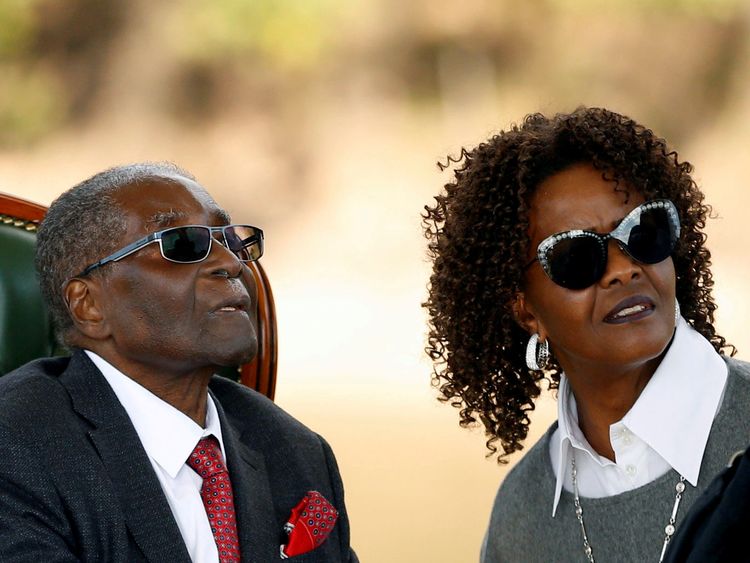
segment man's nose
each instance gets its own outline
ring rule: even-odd
[[[209,256],[207,259],[211,261],[212,273],[220,273],[229,277],[238,277],[242,271],[242,263],[234,252],[229,249],[225,237],[220,231],[214,234]]]

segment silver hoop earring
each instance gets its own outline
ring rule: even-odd
[[[675,310],[674,314],[675,326],[678,324],[680,316],[680,308],[678,300],[675,297]]]
[[[539,335],[536,333],[529,338],[526,351],[526,361],[527,367],[531,370],[537,371],[545,369],[547,366],[549,358],[549,345],[547,340],[539,344]]]

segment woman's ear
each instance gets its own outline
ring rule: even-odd
[[[518,292],[513,299],[511,306],[515,322],[530,334],[538,334],[543,341],[542,330],[537,316],[532,305],[528,301],[523,292]]]
[[[67,282],[63,289],[63,297],[75,329],[85,337],[97,340],[105,339],[109,334],[108,324],[101,308],[101,302],[99,298],[102,290],[101,285],[90,279],[73,278]]]

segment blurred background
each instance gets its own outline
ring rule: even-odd
[[[508,468],[486,458],[482,429],[459,429],[457,410],[437,402],[430,386],[431,366],[424,356],[425,316],[421,308],[429,272],[419,213],[449,179],[435,164],[533,112],[569,111],[581,104],[603,106],[627,114],[665,136],[696,168],[695,177],[716,210],[707,232],[714,259],[720,330],[746,358],[750,337],[740,324],[749,314],[746,214],[750,207],[746,172],[750,156],[750,5],[739,0],[411,0],[0,0],[0,190],[46,204],[77,182],[111,165],[141,160],[171,160],[192,171],[237,220],[261,225],[267,233],[266,267],[275,292],[281,334],[277,402],[332,442],[346,485],[354,544],[363,562],[475,562],[495,492]],[[530,444],[555,417],[554,397],[543,397],[535,414]]]

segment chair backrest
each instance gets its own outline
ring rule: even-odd
[[[55,339],[53,328],[41,295],[34,266],[34,258],[37,228],[46,213],[46,207],[11,195],[0,193],[0,376],[33,359],[59,353],[60,348]],[[258,353],[252,361],[235,368],[224,368],[220,373],[254,389],[273,400],[275,392],[277,361],[277,332],[275,306],[268,277],[260,263],[255,262],[248,265],[256,283],[258,296]]]

